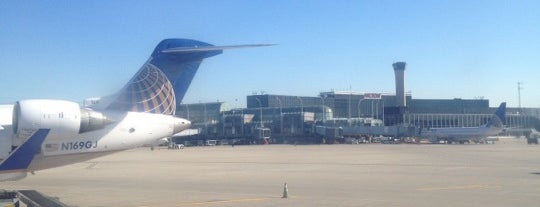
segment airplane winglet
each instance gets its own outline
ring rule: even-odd
[[[22,170],[27,169],[34,157],[39,151],[43,142],[47,136],[51,129],[39,129],[29,137],[27,141],[20,146],[9,156],[4,161],[0,163],[0,172],[7,170],[11,171],[12,170]]]

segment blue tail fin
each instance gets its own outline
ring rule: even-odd
[[[212,46],[210,44],[194,40],[184,39],[165,39],[158,44],[148,61],[142,67],[137,73],[124,87],[117,96],[107,108],[108,109],[122,110],[166,114],[174,114],[177,106],[182,100],[197,70],[203,59],[220,54],[222,50],[206,51],[198,51],[178,53],[164,52],[169,49],[176,48],[194,48]]]
[[[26,141],[13,152],[7,159],[0,163],[0,171],[13,170],[22,170],[27,169],[34,157],[39,151],[43,142],[51,129],[40,129],[30,136],[27,141]]]
[[[505,123],[506,119],[505,117],[506,111],[506,102],[502,102],[496,111],[490,119],[487,124],[488,127],[500,127],[502,128]]]
[[[120,110],[133,111],[173,115],[176,110],[176,105],[180,104],[203,59],[221,54],[223,49],[228,49],[248,47],[270,46],[265,44],[253,45],[223,46],[214,46],[210,44],[195,40],[185,39],[165,39],[158,44],[149,59],[136,74],[115,97],[106,108],[114,110]]]

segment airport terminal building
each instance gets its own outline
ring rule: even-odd
[[[497,109],[490,106],[489,99],[413,99],[411,94],[405,92],[405,62],[397,62],[392,64],[395,74],[396,94],[380,93],[364,93],[352,91],[336,91],[322,92],[317,96],[299,96],[266,94],[250,95],[246,97],[247,108],[227,109],[223,102],[188,104],[177,106],[176,115],[192,120],[193,139],[204,140],[210,139],[227,141],[240,139],[247,140],[252,143],[261,140],[267,141],[270,136],[272,141],[281,143],[294,142],[316,142],[321,130],[340,129],[345,128],[349,130],[348,134],[354,136],[374,136],[381,135],[397,137],[415,137],[423,128],[472,127],[478,127],[487,123]],[[506,108],[505,128],[516,129],[533,129],[540,130],[540,108]]]
[[[399,126],[419,128],[466,127],[477,127],[485,124],[497,108],[491,107],[488,99],[413,99],[410,93],[405,95],[407,107],[402,108],[396,107],[396,96],[392,94],[364,93],[345,91],[321,92],[318,96],[298,96],[265,94],[257,95],[250,95],[246,97],[247,108],[227,109],[225,103],[220,102],[189,104],[184,104],[177,107],[177,116],[183,117],[192,121],[192,129],[196,130],[197,134],[194,139],[206,140],[210,139],[215,140],[250,139],[254,142],[262,137],[261,130],[268,130],[275,142],[285,142],[293,138],[305,142],[311,142],[316,135],[316,126]],[[506,126],[510,128],[535,128],[540,131],[540,108],[507,108],[506,119]],[[409,136],[414,136],[414,131]]]

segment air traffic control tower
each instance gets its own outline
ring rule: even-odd
[[[406,107],[405,82],[405,77],[404,71],[405,73],[406,62],[396,62],[392,64],[394,70],[395,76],[395,86],[396,90],[395,101],[395,105],[386,107],[384,107],[384,122],[386,126],[401,125],[403,122],[403,118],[406,111]]]
[[[396,62],[392,64],[394,71],[395,75],[396,101],[396,106],[399,107],[406,107],[405,91],[404,74],[405,69],[406,65],[406,62]]]

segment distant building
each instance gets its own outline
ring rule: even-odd
[[[396,96],[392,94],[350,92],[346,91],[321,92],[319,96],[296,96],[267,94],[263,95],[251,95],[246,97],[247,108],[227,109],[223,102],[184,104],[177,106],[177,116],[183,117],[192,121],[192,128],[199,131],[199,139],[226,139],[247,138],[254,143],[259,141],[254,138],[258,129],[265,128],[270,129],[272,139],[277,142],[298,142],[299,137],[312,136],[316,125],[336,126],[342,124],[367,126],[376,123],[382,123],[386,126],[398,125],[410,127],[428,128],[433,127],[475,127],[486,123],[496,109],[489,107],[489,100],[483,99],[413,99],[410,93],[405,95],[406,107],[397,107]],[[506,122],[507,127],[534,127],[540,130],[540,109],[530,108],[508,108]]]

